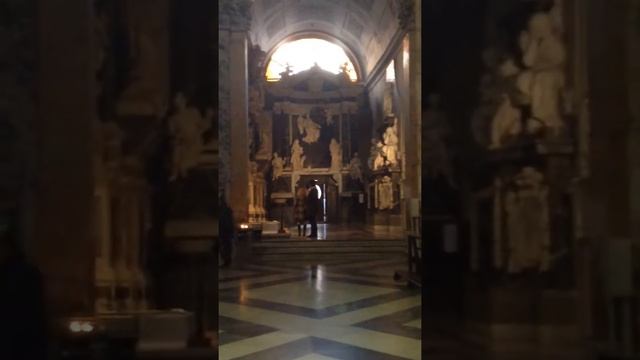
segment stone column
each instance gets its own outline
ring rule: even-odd
[[[225,121],[225,132],[229,137],[225,144],[221,142],[220,146],[229,146],[226,150],[228,163],[222,165],[227,167],[228,179],[224,179],[227,183],[225,187],[229,203],[233,210],[236,220],[245,222],[248,218],[248,209],[249,157],[248,138],[249,134],[248,119],[248,33],[250,21],[250,2],[245,0],[235,1],[220,1],[219,41],[225,46],[219,50],[226,53],[220,56],[226,60],[220,66],[221,80],[220,87],[224,97],[220,100],[221,114],[220,122]]]
[[[46,301],[50,315],[55,317],[79,313],[89,313],[94,310],[95,246],[93,227],[94,185],[92,158],[94,140],[93,123],[96,113],[92,34],[92,2],[81,0],[52,0],[38,2],[39,79],[37,119],[36,130],[38,134],[38,159],[35,231],[35,239],[32,249],[33,258],[43,275]]]
[[[421,198],[421,165],[420,161],[421,155],[421,109],[422,105],[421,90],[421,1],[402,1],[404,11],[400,11],[400,24],[407,30],[407,34],[403,42],[402,63],[403,70],[400,75],[404,77],[404,82],[408,84],[409,94],[408,98],[402,105],[406,110],[405,121],[401,125],[401,136],[403,160],[403,190],[405,202],[405,214],[409,214],[410,198]],[[407,228],[411,227],[411,220],[407,217]]]

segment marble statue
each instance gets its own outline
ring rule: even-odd
[[[368,162],[369,168],[372,170],[377,170],[383,168],[387,163],[383,150],[384,146],[382,142],[376,139],[372,139],[372,144],[370,150],[370,156]]]
[[[349,164],[349,174],[352,179],[361,183],[364,183],[364,180],[362,167],[362,163],[359,157],[357,152],[355,152]]]
[[[521,111],[513,105],[508,94],[503,94],[503,98],[502,102],[493,118],[491,126],[491,141],[490,148],[495,149],[502,146],[505,136],[514,136],[520,134],[522,131],[522,120]]]
[[[297,118],[297,124],[299,132],[303,137],[303,141],[309,144],[317,142],[320,136],[320,132],[321,126],[309,118],[308,114],[305,114]]]
[[[515,185],[514,189],[507,191],[505,198],[505,208],[507,216],[508,254],[508,273],[519,273],[526,269],[536,269],[540,271],[545,271],[549,269],[550,256],[549,252],[550,240],[548,197],[548,188],[543,184],[544,176],[533,167],[524,167],[519,174],[515,176],[514,181]]]
[[[555,28],[552,16],[546,13],[536,13],[530,18],[527,30],[520,35],[520,45],[523,49],[523,57],[522,61],[526,68],[519,76],[518,83],[520,90],[524,93],[528,103],[531,107],[532,120],[539,122],[541,126],[550,129],[554,135],[558,135],[564,126],[561,111],[561,98],[565,84],[565,78],[563,68],[566,58],[566,49]]]
[[[399,143],[397,118],[394,117],[393,124],[386,129],[383,135],[384,145],[382,149],[385,155],[387,161],[390,166],[397,166],[399,158],[398,145]]]
[[[425,169],[430,177],[434,178],[440,175],[444,176],[453,187],[453,171],[449,151],[446,140],[450,132],[450,128],[445,114],[440,108],[440,99],[439,95],[434,93],[428,96],[429,107],[423,116],[423,152],[426,157],[425,162]]]
[[[377,208],[380,210],[391,209],[394,207],[393,188],[393,184],[391,178],[388,176],[384,176],[378,184],[378,204]]]
[[[204,119],[196,108],[188,106],[186,97],[182,93],[177,93],[175,97],[174,102],[176,107],[175,114],[169,117],[169,131],[172,137],[173,153],[171,174],[170,178],[172,181],[179,177],[185,177],[188,171],[197,165],[200,156],[203,150],[203,135],[205,131],[209,129],[211,125]]]
[[[330,169],[332,172],[336,172],[341,170],[342,166],[342,149],[340,143],[339,144],[335,138],[333,139],[332,139],[330,143],[331,165]]]
[[[292,143],[291,154],[291,159],[292,167],[293,171],[299,171],[303,169],[305,158],[304,154],[304,150],[297,139]]]
[[[277,152],[274,152],[273,158],[271,162],[272,166],[272,180],[276,180],[277,179],[282,175],[284,168],[284,163],[283,159],[279,156]]]

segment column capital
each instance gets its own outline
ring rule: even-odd
[[[251,0],[221,0],[219,3],[219,27],[223,29],[229,29],[233,31],[247,31],[250,29],[251,21],[251,8],[253,1]]]
[[[397,13],[399,25],[401,29],[409,31],[415,26],[415,0],[396,0]]]

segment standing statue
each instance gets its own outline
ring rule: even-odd
[[[522,120],[521,111],[513,105],[511,100],[508,94],[503,94],[503,100],[492,120],[491,133],[491,141],[490,148],[494,149],[502,147],[505,136],[516,136],[522,132]]]
[[[378,204],[377,208],[380,210],[391,209],[394,207],[393,188],[393,184],[391,178],[388,176],[384,176],[378,184]]]
[[[303,137],[303,141],[309,144],[317,142],[320,136],[320,132],[321,126],[308,117],[308,114],[305,114],[297,118],[297,124],[299,132]]]
[[[337,172],[341,170],[342,166],[342,150],[341,145],[337,142],[336,138],[332,139],[330,143],[331,165],[330,170],[333,172]]]
[[[383,151],[390,166],[397,166],[399,158],[398,145],[399,143],[397,118],[394,117],[393,124],[386,129],[383,135],[384,142]]]
[[[550,232],[549,223],[548,190],[543,183],[543,175],[532,167],[524,167],[518,175],[514,178],[515,188],[507,192],[505,199],[505,207],[507,215],[507,228],[509,255],[508,262],[508,272],[513,273],[518,273],[526,269],[537,269],[542,272],[548,270],[550,265]]]
[[[299,171],[303,169],[305,158],[304,154],[304,150],[297,139],[292,143],[291,154],[291,159],[292,167],[293,171]]]
[[[362,167],[362,163],[358,156],[358,152],[355,152],[349,164],[349,172],[351,179],[355,180],[362,184],[364,181]]]
[[[196,166],[203,149],[203,134],[210,126],[197,109],[192,107],[187,106],[187,98],[181,93],[177,93],[174,100],[176,111],[169,119],[169,131],[172,137],[173,152],[172,169],[170,179],[172,181],[179,177],[185,177],[190,169]]]
[[[384,146],[381,141],[376,139],[372,139],[371,141],[370,156],[368,162],[369,168],[372,170],[377,170],[383,168],[387,163],[383,150]]]
[[[566,52],[565,47],[554,25],[551,15],[544,13],[536,13],[530,19],[527,31],[523,32],[520,37],[520,44],[524,51],[522,62],[528,68],[520,74],[518,82],[520,89],[525,95],[527,102],[531,107],[531,114],[532,120],[551,130],[553,135],[558,136],[564,126],[561,111],[561,98],[565,83],[565,78],[563,68],[566,58]]]
[[[272,168],[272,180],[275,180],[282,176],[284,168],[284,163],[283,159],[279,156],[277,152],[274,152],[272,162],[271,160]]]

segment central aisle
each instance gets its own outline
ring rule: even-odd
[[[286,360],[341,359],[421,359],[421,295],[419,290],[411,290],[393,280],[394,271],[406,268],[406,257],[392,257],[381,260],[350,260],[314,262],[274,261],[248,264],[234,269],[221,269],[219,273],[219,359],[271,359]]]

